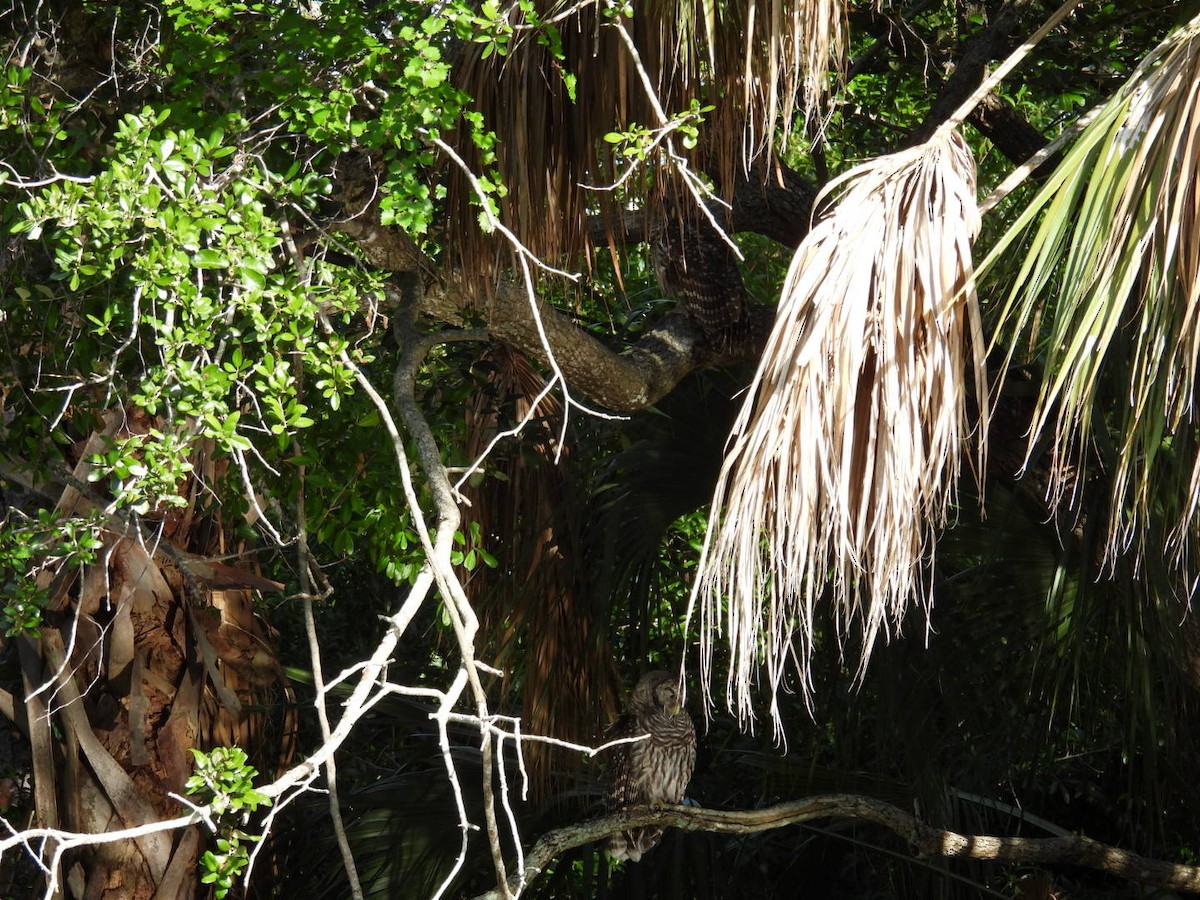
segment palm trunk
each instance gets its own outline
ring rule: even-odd
[[[78,833],[102,833],[182,815],[187,808],[169,795],[182,794],[193,765],[190,749],[237,744],[245,748],[262,772],[271,773],[281,761],[280,736],[295,731],[291,727],[269,728],[266,714],[246,712],[265,705],[264,688],[287,689],[267,635],[254,616],[250,587],[278,589],[280,585],[185,552],[199,534],[213,534],[204,552],[222,552],[220,521],[199,518],[193,485],[185,485],[193,501],[163,521],[163,542],[152,556],[147,544],[113,530],[101,533],[105,543],[92,567],[62,579],[45,572],[49,600],[39,638],[21,638],[20,653],[26,698],[25,717],[33,752],[36,815],[40,825]],[[57,873],[60,896],[170,900],[194,897],[200,888],[197,860],[210,836],[198,825],[177,834],[162,833],[131,841],[105,843],[66,854]],[[75,485],[66,487],[55,510],[62,517],[81,514],[93,506]],[[88,457],[102,445],[99,432],[85,446],[73,485],[85,483]],[[122,417],[113,414],[104,430],[112,435]],[[43,862],[51,862],[53,846],[41,849]]]

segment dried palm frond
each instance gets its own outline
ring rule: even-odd
[[[1153,520],[1168,517],[1172,531],[1165,548],[1186,574],[1188,558],[1196,553],[1195,517],[1200,500],[1200,448],[1195,407],[1200,365],[1200,195],[1195,187],[1200,160],[1200,24],[1198,17],[1153,51],[1083,133],[1043,187],[980,268],[989,269],[1020,241],[1025,257],[1001,316],[1001,335],[1012,339],[1042,321],[1034,338],[1044,357],[1045,378],[1030,431],[1030,453],[1048,429],[1057,468],[1049,489],[1055,503],[1079,483],[1093,442],[1104,449],[1112,472],[1106,558],[1110,565],[1132,546],[1142,553]]]
[[[485,45],[466,47],[455,68],[455,82],[473,99],[486,127],[502,138],[495,148],[497,169],[510,194],[499,202],[501,219],[537,256],[550,261],[589,250],[587,216],[600,211],[616,233],[618,215],[632,207],[646,208],[652,220],[667,196],[684,196],[675,162],[686,159],[692,168],[715,176],[717,194],[727,195],[736,174],[786,140],[795,120],[819,116],[829,69],[839,63],[845,45],[845,0],[646,0],[633,5],[633,19],[612,18],[602,4],[580,4],[556,25],[561,38],[562,58],[535,30],[519,32],[505,56],[485,55]],[[675,133],[670,154],[662,141],[646,161],[643,176],[626,180],[620,192],[591,190],[617,181],[624,163],[614,159],[605,135],[636,129],[663,129],[669,119],[688,113],[693,104],[708,106],[695,149],[689,151]],[[465,229],[454,247],[466,272],[481,273],[496,265],[497,243],[475,229]],[[458,171],[448,175],[448,206],[460,223],[473,221],[474,192]],[[566,5],[558,0],[537,0],[541,20],[552,19]],[[515,5],[508,15],[525,28],[529,24]],[[478,172],[478,156],[466,160]]]
[[[878,636],[896,631],[910,602],[930,600],[921,572],[925,556],[952,503],[967,432],[968,371],[972,374],[981,416],[986,423],[987,407],[981,326],[974,291],[971,243],[977,230],[974,161],[959,135],[945,129],[925,145],[866,163],[832,183],[825,194],[839,199],[832,213],[815,225],[796,253],[784,286],[776,323],[735,428],[716,492],[691,607],[699,610],[702,665],[710,672],[715,638],[724,636],[733,654],[726,695],[744,720],[751,716],[749,691],[759,663],[759,635],[772,692],[778,691],[788,656],[794,657],[806,692],[819,603],[827,601],[843,637],[856,624],[862,633],[860,673]]]
[[[476,366],[486,374],[481,390],[467,403],[467,457],[474,459],[490,448],[486,478],[476,486],[462,489],[471,502],[465,517],[477,524],[487,549],[500,560],[496,571],[482,566],[463,575],[467,592],[481,619],[486,653],[507,673],[503,689],[519,696],[524,732],[592,744],[616,715],[618,677],[603,625],[590,609],[581,549],[584,501],[571,493],[570,449],[559,446],[563,409],[557,397],[545,396],[545,381],[527,359],[504,345],[489,347]],[[581,757],[534,742],[524,748],[534,798],[543,798],[565,788],[578,773]],[[491,446],[506,424],[524,420],[531,416],[520,441]]]
[[[744,109],[751,111],[745,122],[744,162],[749,162],[770,149],[776,125],[781,125],[781,145],[785,147],[796,113],[805,124],[820,116],[827,87],[830,67],[841,58],[846,38],[846,4],[843,0],[768,0],[764,3],[747,0],[745,9],[743,70],[739,79]],[[707,37],[709,47],[722,46],[716,29],[710,26]],[[740,11],[732,3],[727,11],[735,22]],[[803,105],[798,111],[793,104],[799,96]],[[715,0],[704,0],[704,7],[710,7]],[[733,78],[730,72],[726,77],[732,87]]]

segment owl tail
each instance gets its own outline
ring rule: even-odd
[[[615,860],[627,860],[633,862],[639,862],[643,855],[655,847],[661,839],[663,832],[663,828],[656,826],[645,826],[614,834],[609,839],[608,847],[611,858]]]

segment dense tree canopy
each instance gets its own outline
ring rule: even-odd
[[[1195,2],[1009,2],[485,0],[16,0],[3,17],[0,95],[1,579],[0,712],[13,724],[0,748],[0,895],[17,897],[368,896],[544,896],[1105,897],[1200,889],[1200,629],[1192,606],[1198,557],[1200,266],[1196,179],[1200,156],[1200,26]],[[597,820],[606,735],[625,690],[649,669],[679,668],[702,736],[689,796],[704,809],[635,810]],[[631,823],[678,826],[643,862],[613,864],[594,841]]]

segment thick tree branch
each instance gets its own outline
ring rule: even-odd
[[[666,391],[656,386],[664,379],[673,386],[672,375],[678,368],[686,368],[699,334],[695,329],[680,330],[665,344],[660,358],[631,361],[575,325],[571,319],[551,306],[538,300],[538,312],[555,357],[572,387],[612,410],[623,411],[641,408],[652,403]],[[546,355],[536,328],[528,296],[523,285],[512,283],[497,284],[488,298],[461,279],[451,278],[431,287],[426,293],[422,311],[444,321],[459,325],[474,315],[480,317],[489,334],[536,358]]]
[[[1006,158],[1017,165],[1023,164],[1049,144],[1046,137],[1026,121],[1022,115],[995,91],[987,95],[967,120],[996,146]],[[1040,168],[1051,169],[1058,157],[1052,155]]]
[[[525,856],[525,885],[538,877],[553,860],[567,851],[631,827],[654,824],[686,830],[731,834],[755,833],[819,819],[834,818],[860,819],[878,824],[906,840],[914,856],[976,859],[1045,864],[1064,864],[1086,868],[1165,889],[1200,893],[1200,868],[1150,859],[1082,836],[1031,838],[964,835],[927,826],[910,814],[882,801],[855,795],[820,795],[763,809],[730,811],[681,806],[633,809],[557,829],[542,836]],[[515,893],[524,885],[515,874],[509,881],[509,890]],[[491,891],[476,900],[499,900],[500,891]]]
[[[567,315],[539,300],[537,307],[549,344],[571,388],[615,412],[630,412],[654,404],[699,365],[718,362],[703,355],[699,331],[686,315],[670,314],[624,353],[610,347],[577,325]],[[421,312],[451,325],[481,324],[492,338],[508,342],[529,356],[545,361],[545,352],[524,285],[509,281],[493,286],[489,292],[457,273],[447,273],[424,290],[420,303]],[[411,242],[401,230],[365,221],[365,217],[354,222],[352,229],[339,225],[338,230],[351,236],[370,264],[401,275],[424,267],[411,253]]]
[[[753,309],[752,331],[757,340],[738,346],[737,352],[718,355],[702,341],[702,335],[685,313],[670,313],[626,351],[614,349],[576,325],[572,318],[540,300],[537,308],[556,360],[571,387],[612,412],[632,412],[656,403],[690,373],[700,367],[738,364],[755,360],[770,329],[775,310],[767,307]],[[424,293],[420,308],[428,315],[454,325],[481,324],[493,338],[505,341],[532,357],[545,361],[545,353],[524,286],[513,282],[484,287],[454,272],[435,273],[434,265],[400,229],[380,225],[375,204],[368,198],[354,208],[355,216],[329,227],[349,237],[370,264],[394,273],[420,272],[423,279],[433,281]],[[732,199],[732,220],[735,231],[753,231],[794,247],[807,232],[817,188],[793,171],[776,165],[768,174],[752,173],[737,188]],[[630,213],[614,239],[623,244],[644,240],[644,224],[639,213]],[[604,242],[604,234],[598,225],[591,235],[593,242]],[[340,175],[350,183],[356,178],[351,170]]]
[[[690,318],[681,313],[670,313],[632,347],[624,352],[616,351],[576,325],[568,316],[540,300],[537,308],[556,360],[571,387],[612,411],[627,412],[651,406],[678,384],[688,373],[705,364],[731,364],[747,361],[747,354],[715,358],[701,346],[701,334]],[[489,334],[540,360],[545,355],[524,286],[514,283],[499,284],[487,298],[460,279],[449,278],[425,292],[422,311],[444,321],[459,325],[474,315],[481,318]],[[774,310],[757,310],[756,332],[764,339]]]
[[[952,73],[942,86],[925,119],[910,137],[908,143],[915,145],[928,139],[936,130],[972,93],[986,77],[989,62],[1009,54],[1015,42],[1013,35],[1021,20],[1021,15],[1033,0],[1015,0],[999,11],[985,29],[968,42]],[[992,91],[967,119],[1014,163],[1020,164],[1048,142],[1045,138],[994,92]]]

